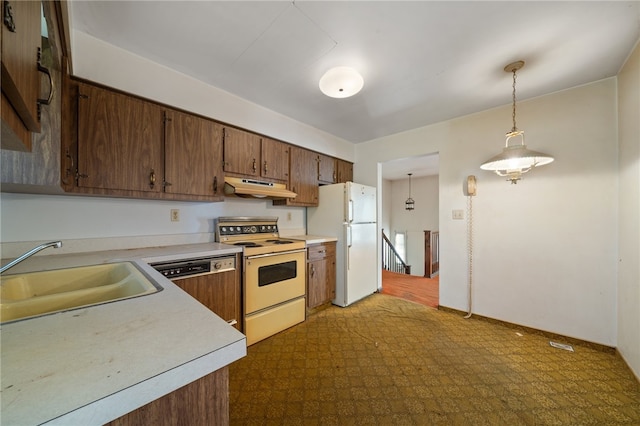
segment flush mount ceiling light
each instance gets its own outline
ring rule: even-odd
[[[533,168],[550,163],[555,159],[549,155],[527,149],[524,140],[524,131],[518,130],[516,126],[516,72],[524,66],[524,61],[517,61],[506,66],[504,70],[513,74],[513,90],[512,94],[513,104],[513,110],[512,114],[513,126],[510,132],[506,133],[506,141],[502,153],[491,158],[481,165],[481,169],[493,171],[500,176],[505,177],[514,185],[521,179],[521,175],[529,171]],[[520,137],[521,143],[509,146],[510,139]]]
[[[415,204],[414,200],[411,197],[411,179],[412,173],[408,173],[409,179],[409,197],[405,202],[405,209],[408,210],[414,210]]]
[[[355,95],[362,89],[364,82],[362,77],[355,69],[348,67],[336,67],[327,71],[322,77],[319,82],[319,88],[327,96],[335,98],[346,98]]]

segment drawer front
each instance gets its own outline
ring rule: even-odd
[[[335,256],[336,246],[335,242],[331,243],[317,244],[308,246],[308,259],[310,261],[323,259],[329,257]]]

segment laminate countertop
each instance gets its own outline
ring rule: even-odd
[[[313,244],[319,244],[327,242],[337,241],[337,237],[331,237],[311,235],[297,235],[295,236],[285,237],[298,240],[304,240],[307,246]]]
[[[104,424],[246,356],[246,337],[148,265],[155,262],[238,253],[238,247],[215,243],[140,249],[97,252],[82,254],[36,256],[11,269],[11,273],[64,268],[122,261],[132,261],[150,278],[162,287],[161,291],[149,295],[2,324],[0,328],[1,348],[1,425],[57,424],[62,425],[85,425]]]

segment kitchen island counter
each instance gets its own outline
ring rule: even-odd
[[[132,261],[150,278],[164,289],[149,295],[2,324],[0,331],[1,344],[2,424],[103,424],[119,417],[246,356],[246,337],[202,305],[146,263],[240,252],[237,247],[214,243],[167,247],[34,257],[11,269],[11,273],[35,271],[122,261]]]

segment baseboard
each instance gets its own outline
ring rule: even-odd
[[[487,317],[480,315],[474,313],[471,318],[473,319],[485,321],[490,323],[497,324],[513,329],[527,333],[543,336],[552,340],[588,348],[607,353],[613,354],[617,353],[616,348],[605,345],[584,340],[537,329]],[[468,313],[456,309],[439,305],[438,310],[458,314],[465,315]]]

